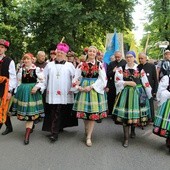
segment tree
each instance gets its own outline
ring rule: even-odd
[[[116,28],[118,32],[122,32],[126,33],[127,30],[131,30],[133,26],[131,14],[133,11],[133,7],[136,0],[89,0],[42,0],[3,0],[4,3],[0,6],[0,14],[2,17],[2,21],[0,27],[4,30],[0,35],[6,37],[12,42],[11,49],[15,55],[21,56],[22,53],[28,51],[34,54],[39,50],[43,50],[47,52],[52,48],[56,48],[56,44],[61,41],[62,37],[64,36],[66,42],[70,45],[71,49],[81,54],[83,48],[90,45],[95,45],[101,50],[105,49],[104,48],[106,33],[110,32],[114,32],[114,28]]]
[[[149,42],[151,49],[150,47],[149,53],[152,57],[153,58],[160,58],[160,54],[162,57],[162,52],[154,45],[159,41],[168,41],[170,42],[170,5],[170,1],[168,0],[149,0],[151,1],[147,1],[148,5],[152,12],[149,16],[149,23],[145,25],[145,30],[151,32],[150,35],[150,44]],[[146,41],[146,37],[144,37],[142,41],[143,47]]]
[[[12,56],[15,59],[13,60],[17,60],[17,58],[21,58],[21,57],[23,53],[23,41],[24,37],[23,32],[23,28],[25,25],[25,23],[23,23],[24,20],[20,14],[20,12],[18,6],[19,4],[17,0],[2,0],[2,2],[0,5],[0,28],[1,32],[0,33],[0,37],[6,39],[10,42],[10,47],[8,53],[8,55]]]
[[[25,9],[29,9],[27,17],[28,26],[27,31],[28,33],[31,32],[31,37],[27,40],[32,42],[26,47],[29,49],[34,49],[35,51],[38,49],[42,49],[47,51],[60,41],[63,36],[67,38],[65,39],[70,45],[73,50],[80,52],[83,47],[91,45],[91,44],[96,45],[101,49],[104,49],[105,38],[106,32],[114,32],[114,28],[116,27],[118,31],[125,31],[132,28],[133,24],[132,23],[131,12],[135,1],[122,0],[118,2],[117,0],[93,0],[89,1],[85,0],[74,0],[70,1],[64,0],[48,0],[44,1],[40,0],[30,0],[26,0],[24,4]]]

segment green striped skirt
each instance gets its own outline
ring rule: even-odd
[[[133,124],[141,126],[143,126],[147,125],[148,120],[150,119],[151,115],[149,100],[146,95],[144,88],[143,89],[142,85],[137,85],[136,87],[126,86],[125,87],[122,91],[122,92],[117,95],[113,109],[112,115],[113,113],[113,118],[116,124],[120,124],[129,125]]]
[[[155,114],[154,126],[153,133],[159,136],[167,138],[170,138],[170,99],[168,100],[161,105],[158,109],[156,116]]]
[[[102,119],[106,117],[107,117],[107,98],[106,94],[102,94],[98,93],[93,89],[89,92],[78,92],[75,97],[75,101],[73,106],[73,110],[77,112],[77,118],[89,120],[97,120]],[[96,80],[96,78],[82,78],[80,86],[84,87],[92,85]]]
[[[17,116],[17,117],[19,120],[28,121],[32,121],[38,118],[41,113],[44,113],[43,103],[42,100],[42,96],[39,90],[35,94],[31,94],[31,91],[32,89],[35,85],[35,83],[22,83],[17,89],[17,91],[14,97],[13,104],[12,112],[16,112]]]

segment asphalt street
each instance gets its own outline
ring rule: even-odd
[[[147,126],[144,130],[137,128],[136,131],[137,135],[135,139],[129,139],[129,147],[127,148],[122,147],[123,133],[122,126],[113,124],[115,123],[110,118],[104,119],[102,123],[97,123],[96,122],[92,140],[93,144],[92,148],[85,145],[83,120],[79,120],[79,127],[67,128],[59,135],[59,139],[55,144],[50,143],[46,136],[48,133],[41,131],[42,126],[42,122],[38,123],[30,137],[30,144],[26,146],[23,143],[25,128],[25,122],[22,122],[16,119],[16,117],[12,117],[14,132],[4,136],[0,135],[0,170],[146,170],[170,170],[170,154],[165,145],[165,139],[157,136],[152,133],[152,125]],[[3,132],[6,126],[2,126],[1,132]]]

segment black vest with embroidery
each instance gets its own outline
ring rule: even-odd
[[[136,76],[135,73],[136,70],[133,69],[125,69],[125,66],[122,67],[123,71],[123,80],[126,81],[133,81],[137,84],[141,84],[140,75],[139,69],[137,69],[138,73],[139,72]]]
[[[8,78],[9,78],[9,68],[10,62],[13,60],[9,57],[5,57],[1,60],[3,61],[0,63],[0,76],[4,76]],[[0,97],[2,97],[4,93],[5,86],[5,82],[3,83],[1,83],[0,86]]]
[[[81,72],[82,77],[87,78],[98,78],[99,74],[99,63],[101,62],[96,61],[94,65],[92,63],[88,63],[84,62],[83,63],[81,67],[82,73]]]
[[[22,72],[22,78],[21,82],[24,83],[36,83],[37,82],[37,78],[36,71],[35,69],[30,69],[32,70],[27,71],[23,69]]]

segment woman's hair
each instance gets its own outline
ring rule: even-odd
[[[34,57],[35,56],[31,53],[25,53],[22,58],[22,60],[27,59],[25,58],[29,58],[33,59]]]
[[[90,46],[88,49],[89,52],[89,49],[93,48],[97,50],[95,51],[98,52],[98,50],[96,46]]]

